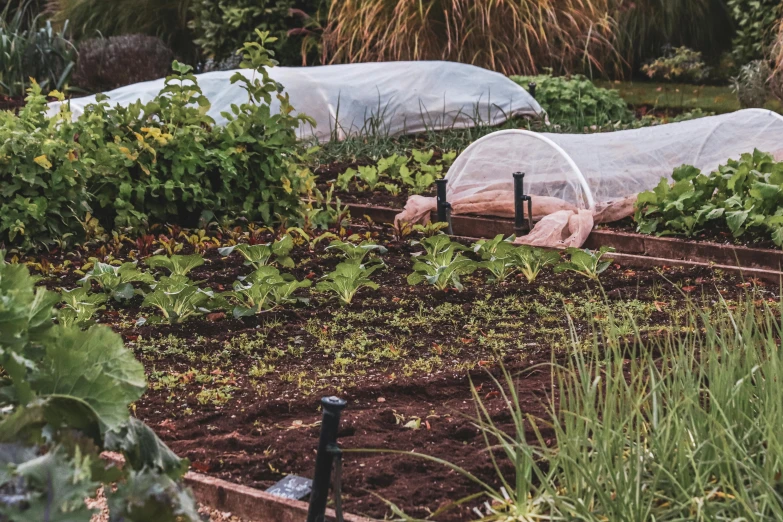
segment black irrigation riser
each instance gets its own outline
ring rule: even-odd
[[[448,180],[445,179],[435,180],[437,191],[437,196],[436,200],[437,204],[437,216],[438,222],[444,222],[448,224],[447,232],[451,235],[453,234],[451,219],[451,205],[447,200],[447,184]]]
[[[532,198],[524,193],[524,178],[525,174],[521,172],[513,172],[514,186],[514,198],[515,216],[514,227],[516,236],[520,236],[530,232],[533,228],[532,219]],[[527,203],[527,219],[525,216],[525,203]]]
[[[346,401],[337,397],[332,396],[322,398],[322,421],[314,475],[307,518],[307,522],[324,522],[332,474],[333,464],[336,464],[334,485],[335,501],[335,511],[338,522],[342,522],[341,487],[342,452],[337,445],[337,435],[339,427],[341,412],[346,406]]]

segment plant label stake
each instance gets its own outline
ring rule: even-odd
[[[338,520],[342,519],[340,494],[341,452],[337,444],[337,436],[341,413],[347,402],[335,396],[322,398],[321,402],[323,414],[318,448],[316,457],[315,470],[307,518],[307,522],[324,522],[325,514],[331,478],[333,461],[337,461],[337,467],[335,475],[335,506]]]
[[[435,180],[437,191],[437,196],[436,200],[437,204],[437,216],[438,222],[446,222],[448,225],[447,233],[451,235],[453,234],[451,219],[451,205],[447,200],[446,189],[448,180],[444,179]]]
[[[521,172],[513,172],[514,186],[515,224],[515,235],[520,236],[528,232],[533,228],[532,219],[532,198],[528,195],[524,195],[524,187],[523,183],[525,174]],[[527,203],[527,219],[525,216],[525,203]]]

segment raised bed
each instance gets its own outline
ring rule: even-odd
[[[783,275],[783,251],[713,243],[704,241],[690,241],[682,239],[661,237],[632,233],[598,229],[592,231],[584,246],[591,249],[607,246],[613,247],[616,252],[613,256],[618,262],[630,266],[709,266],[777,282]],[[451,217],[454,235],[470,238],[489,238],[501,234],[511,235],[514,231],[513,222],[509,219],[459,215]],[[379,223],[393,222],[400,209],[350,204],[351,214],[356,217],[366,216]]]

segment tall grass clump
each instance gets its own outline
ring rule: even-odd
[[[563,363],[552,363],[552,388],[547,419],[534,419],[525,414],[517,395],[514,375],[504,369],[494,381],[510,414],[511,426],[500,427],[475,387],[471,388],[477,408],[476,425],[482,432],[499,478],[492,485],[453,465],[430,457],[471,478],[491,501],[480,508],[482,520],[619,520],[628,521],[671,520],[780,520],[783,516],[783,361],[780,343],[782,305],[770,305],[754,294],[738,305],[719,303],[691,304],[685,314],[679,312],[666,333],[655,334],[628,327],[629,319],[611,316],[584,339],[572,329],[573,345]],[[500,471],[501,457],[515,464],[513,477]],[[544,444],[543,428],[555,441],[548,447]],[[538,444],[527,443],[527,438],[538,439]]]
[[[324,61],[333,63],[408,60],[447,60],[473,64],[508,74],[536,74],[547,67],[557,73],[582,72],[586,70],[602,70],[616,60],[613,44],[615,26],[610,15],[610,0],[343,0],[331,4],[323,39]]]
[[[40,16],[36,14],[30,2],[25,1],[11,9],[12,4],[8,3],[0,13],[0,94],[17,97],[23,96],[33,78],[44,90],[62,89],[67,82],[75,65],[76,49],[68,37],[68,25],[67,20],[60,29],[55,29],[49,21],[39,25]]]

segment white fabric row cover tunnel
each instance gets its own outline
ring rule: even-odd
[[[439,61],[390,62],[298,67],[274,67],[268,70],[270,77],[284,87],[296,112],[307,114],[316,121],[316,128],[304,124],[299,130],[299,137],[305,139],[314,136],[320,141],[373,131],[389,135],[474,126],[477,120],[484,124],[497,125],[512,117],[524,116],[537,117],[543,113],[541,107],[524,89],[503,75],[471,65]],[[211,104],[208,114],[220,125],[227,123],[220,113],[230,110],[231,104],[240,104],[247,101],[247,93],[238,85],[230,84],[230,77],[238,71],[251,78],[255,71],[245,69],[204,73],[196,75],[199,85]],[[122,87],[105,93],[110,104],[126,106],[137,101],[147,102],[153,99],[164,86],[164,80],[160,79]],[[96,102],[94,95],[62,102],[69,103],[74,116],[82,114],[86,106]],[[61,102],[53,102],[50,106],[50,115],[58,112]],[[279,111],[279,103],[275,97],[272,104],[273,113]]]
[[[537,133],[521,130],[503,130],[488,135],[471,144],[457,159],[448,172],[447,197],[451,200],[459,200],[485,192],[501,190],[511,194],[513,190],[512,172],[525,172],[525,193],[534,196],[548,196],[560,199],[580,209],[587,209],[654,188],[662,178],[670,179],[674,169],[684,164],[693,165],[708,174],[727,160],[756,149],[771,153],[778,159],[783,158],[783,117],[771,111],[758,109],[748,109],[727,114],[637,129],[593,134],[571,134]]]
[[[532,197],[532,218],[538,222],[529,234],[516,240],[520,243],[552,247],[581,246],[595,223],[609,222],[631,216],[638,193],[654,188],[662,178],[671,181],[674,169],[685,164],[692,165],[707,173],[714,171],[720,164],[756,149],[773,154],[776,159],[783,159],[783,117],[769,110],[748,109],[728,114],[631,130],[590,134],[536,133],[524,130],[503,130],[488,135],[471,144],[457,159],[447,173],[447,198],[454,214],[470,214],[509,217],[514,215],[513,184],[512,172],[525,172],[524,192]],[[395,221],[426,222],[436,205],[435,199],[413,195]]]

